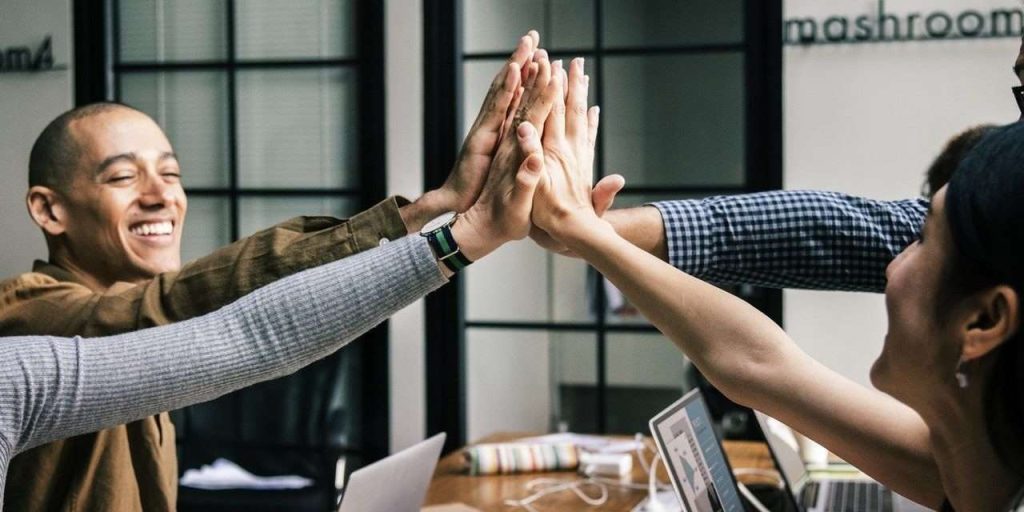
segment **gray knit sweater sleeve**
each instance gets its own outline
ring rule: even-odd
[[[211,314],[171,325],[109,337],[91,339],[44,337],[7,338],[0,345],[0,493],[10,457],[21,451],[52,440],[97,430],[210,399],[258,382],[288,374],[331,353],[403,308],[446,282],[424,237],[411,236],[345,259],[287,277],[258,290]]]

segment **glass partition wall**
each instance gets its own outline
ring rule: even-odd
[[[192,226],[220,226],[206,233],[185,233],[185,259],[203,255],[230,241],[287,218],[299,214],[346,216],[356,212],[363,203],[360,144],[360,98],[365,62],[360,56],[357,41],[359,21],[355,0],[319,0],[283,3],[270,0],[200,0],[190,1],[115,1],[116,49],[114,69],[116,98],[150,114],[163,126],[178,153],[193,208],[189,220]]]
[[[591,79],[590,98],[603,109],[597,153],[597,174],[622,173],[628,185],[617,201],[617,208],[657,201],[780,188],[781,182],[781,85],[781,2],[753,0],[558,0],[449,0],[428,2],[427,18],[452,14],[451,41],[426,40],[429,56],[435,44],[430,80],[451,80],[458,111],[447,141],[439,136],[429,144],[457,146],[471,124],[491,79],[520,35],[536,27],[553,59],[582,56]],[[440,308],[428,316],[428,365],[448,365],[444,371],[428,367],[428,407],[434,408],[437,397],[449,396],[443,411],[427,414],[430,431],[456,431],[468,442],[497,431],[647,432],[646,420],[680,395],[692,376],[684,356],[625,301],[617,290],[583,262],[547,254],[528,240],[510,245],[468,269],[450,298],[433,298],[458,307],[448,320]],[[732,290],[780,321],[781,293],[747,287]],[[448,321],[455,329],[430,329],[429,321]]]
[[[383,2],[358,0],[108,0],[110,28],[106,34],[112,80],[107,96],[147,112],[164,128],[180,160],[190,205],[182,248],[185,261],[204,255],[234,240],[298,215],[349,216],[384,199]],[[176,414],[180,444],[188,449],[191,433],[202,431],[203,443],[223,446],[254,445],[288,455],[303,450],[351,455],[349,469],[388,454],[388,382],[387,329],[385,324],[321,363],[279,381],[262,384]],[[329,460],[327,472],[334,472],[334,462]]]

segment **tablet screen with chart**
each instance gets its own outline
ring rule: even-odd
[[[744,511],[732,473],[721,446],[712,427],[710,415],[699,392],[695,391],[688,394],[651,420],[650,425],[660,452],[670,473],[674,487],[687,512],[740,512]]]

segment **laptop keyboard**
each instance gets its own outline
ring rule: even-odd
[[[892,493],[879,483],[870,481],[831,481],[829,485],[827,501],[822,511],[829,512],[889,512],[893,511]],[[812,494],[816,497],[818,493],[818,483],[814,482],[815,489]]]

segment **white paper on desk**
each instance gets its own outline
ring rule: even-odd
[[[180,485],[194,488],[210,490],[241,489],[275,490],[298,489],[313,486],[313,480],[307,478],[293,475],[275,476],[257,476],[247,471],[231,461],[218,457],[211,465],[203,465],[200,469],[188,469],[179,481]]]
[[[461,503],[451,503],[453,504],[448,504],[429,506],[422,508],[420,512],[482,512],[478,509]]]
[[[553,444],[566,443],[573,444],[583,450],[600,453],[623,453],[632,451],[642,445],[633,440],[613,440],[606,437],[594,435],[586,435],[567,432],[520,439],[512,442],[526,444]]]
[[[665,512],[682,512],[682,508],[674,492],[675,491],[662,491],[655,494],[655,499],[661,506],[658,510]],[[647,512],[654,510],[648,506],[651,497],[648,497],[634,507],[631,512]]]

